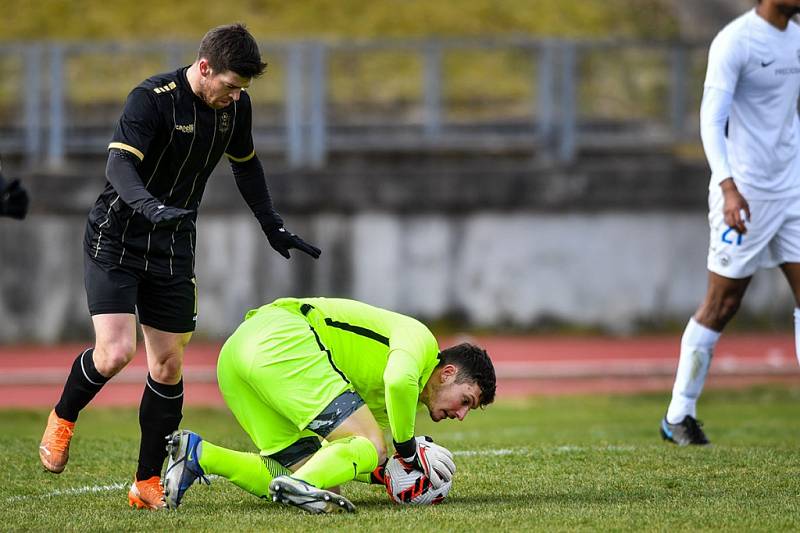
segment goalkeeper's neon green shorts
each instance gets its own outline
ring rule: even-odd
[[[333,368],[324,349],[318,342],[313,330],[300,312],[270,304],[248,313],[245,320],[225,343],[221,350],[217,367],[218,384],[225,401],[239,423],[258,447],[262,455],[270,455],[285,449],[302,437],[315,434],[306,428],[337,396],[353,388]]]

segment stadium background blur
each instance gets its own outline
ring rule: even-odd
[[[441,327],[493,331],[579,331],[621,334],[679,330],[704,288],[706,165],[699,142],[697,115],[708,42],[718,28],[751,4],[747,0],[702,2],[657,0],[565,2],[472,0],[468,2],[314,1],[295,3],[230,1],[223,4],[178,2],[165,11],[149,0],[110,7],[99,1],[33,3],[11,0],[6,12],[0,59],[0,147],[7,174],[22,177],[33,195],[31,215],[24,224],[0,223],[0,343],[83,340],[91,333],[82,285],[81,243],[85,213],[102,187],[106,144],[127,92],[147,75],[190,63],[203,31],[219,22],[242,19],[260,40],[270,68],[253,86],[255,144],[266,165],[277,206],[297,232],[325,245],[319,264],[298,256],[288,263],[270,251],[233,187],[226,163],[217,168],[201,207],[197,268],[200,291],[198,335],[217,340],[231,331],[245,310],[282,295],[348,296],[412,314]],[[791,295],[776,272],[757,274],[736,326],[786,330],[790,325]]]

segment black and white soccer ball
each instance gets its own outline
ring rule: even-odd
[[[434,489],[428,477],[403,460],[399,455],[395,454],[386,464],[384,472],[384,483],[389,497],[395,502],[401,504],[413,504],[418,505],[439,504],[447,497],[452,485],[452,479],[444,483],[439,489]]]

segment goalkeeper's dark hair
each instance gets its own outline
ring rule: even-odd
[[[198,53],[198,59],[203,58],[207,59],[212,69],[219,73],[231,71],[244,78],[256,78],[263,74],[267,67],[266,63],[261,61],[261,56],[256,41],[243,24],[238,23],[229,25],[218,26],[208,31],[201,41]]]
[[[495,371],[491,359],[485,350],[475,345],[468,343],[464,343],[442,350],[439,354],[438,368],[448,364],[453,364],[459,369],[455,379],[455,383],[476,383],[481,390],[480,405],[484,406],[493,402],[496,390],[496,380]]]

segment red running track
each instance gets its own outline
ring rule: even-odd
[[[566,394],[633,393],[647,391],[668,392],[671,388],[677,361],[678,335],[629,338],[587,337],[470,337],[442,339],[442,347],[463,340],[475,342],[486,348],[495,363],[498,376],[498,397]],[[793,335],[725,335],[718,345],[707,384],[708,388],[739,387],[775,382],[800,384],[800,368],[795,357]],[[0,407],[48,407],[56,404],[72,360],[87,346],[74,344],[51,346],[20,345],[0,347]],[[185,403],[192,405],[224,406],[215,381],[216,358],[220,344],[193,342],[187,347],[184,372],[186,383]],[[92,405],[119,406],[137,406],[141,396],[146,368],[144,351],[141,347],[134,361],[99,393]]]

